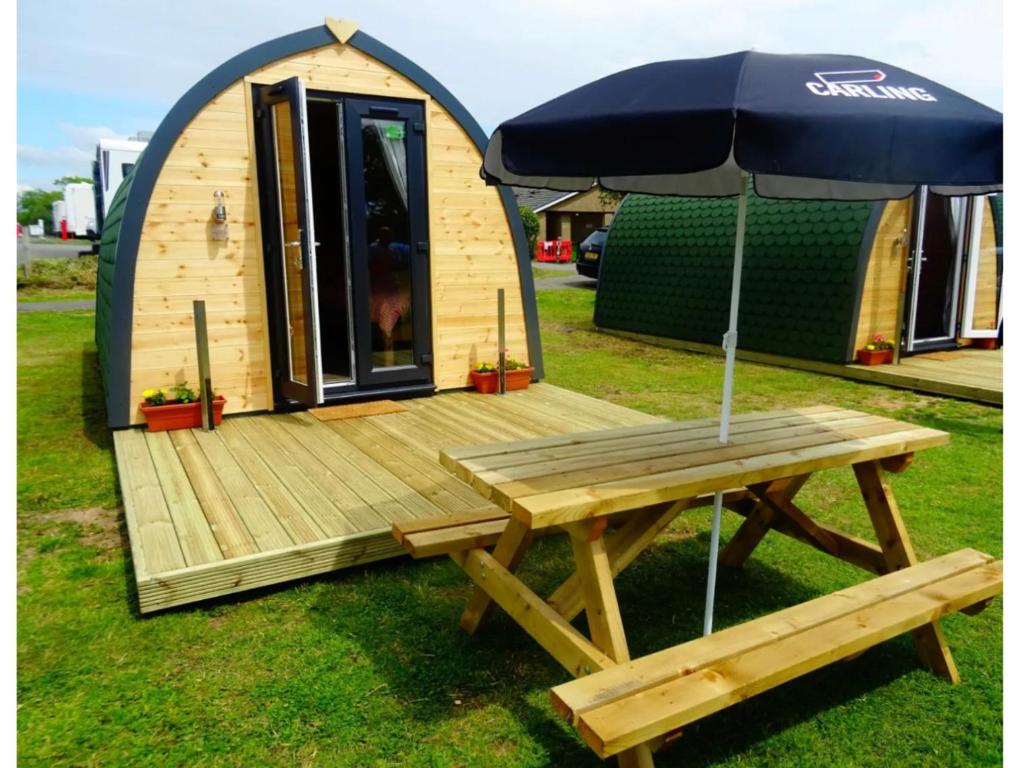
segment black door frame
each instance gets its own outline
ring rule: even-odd
[[[425,110],[422,102],[374,97],[349,96],[343,98],[349,239],[352,256],[351,260],[356,342],[355,346],[357,378],[360,388],[406,383],[432,383],[431,300],[428,229],[427,180],[425,156]],[[363,212],[366,205],[361,120],[371,118],[405,120],[409,224],[411,231],[410,253],[411,267],[411,307],[413,364],[373,370],[372,358],[368,257],[369,245],[364,215],[356,215],[356,211]]]
[[[352,288],[354,353],[356,381],[337,388],[323,388],[324,401],[364,399],[379,396],[431,394],[434,390],[432,360],[431,295],[428,219],[428,187],[425,139],[425,111],[423,102],[307,89],[307,98],[322,98],[340,102],[345,135],[344,186],[345,204],[348,208],[348,235],[352,255],[350,259]],[[371,332],[368,301],[364,288],[368,283],[366,258],[354,259],[357,236],[360,244],[367,238],[362,218],[354,215],[350,204],[353,199],[364,201],[364,179],[352,177],[350,173],[352,151],[348,141],[350,120],[348,105],[352,102],[365,106],[364,115],[380,117],[403,112],[412,116],[408,121],[408,146],[409,211],[412,234],[412,314],[415,365],[372,371],[366,348],[362,341]],[[282,239],[277,212],[277,176],[272,159],[274,138],[265,95],[272,86],[254,84],[252,88],[258,192],[265,272],[271,371],[276,405],[301,404],[283,393],[282,384],[287,366],[288,337],[284,321],[285,301],[283,262],[277,255]],[[361,169],[361,149],[354,165]],[[356,132],[360,149],[362,136]],[[364,112],[361,108],[356,111],[360,118]]]

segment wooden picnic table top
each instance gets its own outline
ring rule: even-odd
[[[830,468],[904,455],[948,442],[948,433],[858,411],[828,406],[827,405],[732,416],[728,444],[719,443],[717,419],[667,422],[446,450],[440,454],[441,463],[530,528],[541,528],[742,487]]]

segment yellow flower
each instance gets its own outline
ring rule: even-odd
[[[156,392],[152,389],[147,389],[143,391],[142,396],[145,398],[150,398],[154,396]]]
[[[887,342],[889,345],[894,347],[895,345],[895,340],[893,339],[889,339]]]
[[[164,395],[170,394],[169,393],[169,391],[170,390],[162,388],[164,389],[160,389],[159,392]]]
[[[867,350],[871,351],[875,351],[876,347],[872,344],[868,344],[865,348]]]

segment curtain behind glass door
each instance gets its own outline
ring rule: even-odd
[[[369,307],[372,330],[370,353],[373,369],[414,364],[414,344],[412,326],[412,260],[406,148],[407,124],[405,120],[362,117],[361,122],[365,191],[365,225],[368,248]]]

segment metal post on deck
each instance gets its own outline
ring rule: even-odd
[[[211,380],[209,357],[209,344],[208,340],[205,302],[201,300],[194,300],[193,309],[201,399],[202,426],[205,431],[210,431],[214,430],[213,392]]]
[[[506,358],[505,335],[505,291],[502,287],[497,290],[498,310],[498,373],[499,395],[505,394],[506,389]]]

